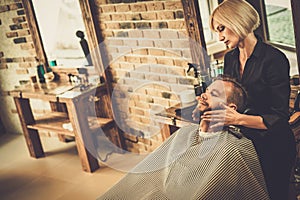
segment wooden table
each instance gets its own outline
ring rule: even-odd
[[[87,172],[92,172],[99,168],[98,160],[93,155],[93,142],[92,133],[98,129],[110,130],[109,134],[111,138],[115,138],[113,142],[118,146],[121,146],[117,131],[114,127],[114,122],[112,118],[100,117],[95,111],[95,101],[101,99],[101,95],[106,94],[106,87],[103,85],[98,85],[90,86],[82,91],[77,87],[68,83],[52,82],[46,84],[40,84],[35,87],[31,86],[11,91],[10,94],[14,99],[17,110],[24,134],[29,152],[32,157],[37,158],[45,156],[38,131],[56,132],[60,135],[74,136],[81,163],[83,170]],[[40,99],[50,102],[51,108],[51,112],[48,113],[41,117],[34,116],[30,103],[30,99]],[[66,124],[71,123],[72,127],[70,130],[63,128],[63,124]],[[91,113],[91,105],[94,110]]]
[[[191,102],[191,103],[184,105],[178,104],[168,108],[163,111],[156,114],[155,116],[155,120],[160,123],[165,125],[162,130],[162,133],[165,138],[169,137],[171,134],[180,128],[184,126],[187,126],[191,124],[198,124],[198,122],[192,120],[192,112],[196,106],[198,102]]]

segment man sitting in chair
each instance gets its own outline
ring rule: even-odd
[[[122,179],[102,196],[98,199],[125,199],[129,200],[154,199],[169,199],[173,200],[192,199],[241,199],[245,200],[252,199],[269,199],[263,175],[257,155],[252,142],[246,138],[234,127],[224,127],[220,129],[211,128],[212,125],[202,120],[199,125],[191,125],[181,128],[167,139],[164,143],[142,161]],[[202,113],[208,110],[219,109],[223,109],[226,105],[242,113],[245,106],[246,93],[240,85],[231,79],[224,78],[219,80],[214,81],[198,99],[198,108]]]

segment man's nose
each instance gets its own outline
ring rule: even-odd
[[[207,100],[207,97],[205,93],[202,93],[200,96],[201,99],[206,100]]]

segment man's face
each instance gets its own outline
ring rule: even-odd
[[[201,96],[197,97],[198,102],[197,109],[198,107],[199,111],[204,112],[208,110],[214,110],[218,109],[221,103],[223,103],[226,105],[227,105],[227,101],[226,101],[228,93],[229,95],[230,93],[231,87],[231,83],[224,81],[220,80],[216,80],[206,89],[205,93],[201,94]]]

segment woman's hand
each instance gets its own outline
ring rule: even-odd
[[[201,116],[201,120],[203,120],[207,122],[210,122],[210,128],[214,129],[214,128],[231,125],[239,125],[240,118],[241,114],[239,113],[233,108],[230,105],[228,106],[223,103],[220,103],[219,105],[219,109],[217,109],[209,111],[203,112],[205,113]]]

